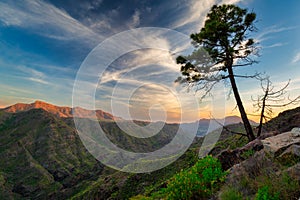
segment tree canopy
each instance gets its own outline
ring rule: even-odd
[[[248,33],[256,30],[254,23],[256,18],[256,14],[234,5],[214,5],[208,14],[204,26],[199,33],[195,33],[191,34],[192,43],[195,49],[191,55],[185,56],[178,56],[176,60],[178,64],[181,64],[181,70],[182,76],[176,81],[192,84],[192,86],[197,86],[197,89],[205,91],[204,96],[210,93],[215,84],[221,80],[226,79],[230,80],[231,87],[245,127],[249,141],[255,139],[254,135],[242,102],[235,79],[237,77],[252,77],[242,75],[234,74],[233,68],[236,67],[251,65],[256,62],[253,56],[258,55],[258,49],[254,40],[255,39],[249,38]]]

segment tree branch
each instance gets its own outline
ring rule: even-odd
[[[219,122],[214,118],[213,118],[215,122],[217,122],[221,127],[222,125],[222,128],[226,130],[226,131],[231,133],[234,134],[243,136],[247,137],[247,134],[242,133],[233,131],[228,128]]]

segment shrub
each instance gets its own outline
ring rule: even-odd
[[[255,151],[251,149],[250,150],[244,151],[241,155],[242,158],[247,159],[252,156],[254,155]]]
[[[299,182],[286,173],[283,173],[278,175],[273,172],[274,173],[268,175],[265,173],[257,177],[254,183],[254,184],[258,186],[257,191],[257,196],[260,193],[264,194],[268,192],[269,196],[278,196],[278,199],[292,199],[299,194],[299,190],[300,186]]]
[[[186,199],[206,197],[210,196],[218,187],[220,182],[224,181],[226,174],[222,169],[219,160],[210,156],[208,156],[198,161],[194,166],[188,169],[183,170],[175,175],[168,181],[167,188],[162,188],[162,193],[165,194],[167,199]]]
[[[265,187],[260,188],[257,193],[256,196],[255,200],[279,200],[279,193],[277,193],[273,195],[270,193],[269,188],[268,186],[263,186]]]

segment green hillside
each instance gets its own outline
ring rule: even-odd
[[[34,199],[82,197],[81,194],[87,194],[105,199],[113,195],[120,197],[135,195],[144,190],[144,186],[153,184],[153,182],[169,177],[182,168],[189,166],[195,159],[196,151],[188,151],[179,161],[172,165],[159,171],[147,174],[134,174],[122,173],[105,167],[98,161],[86,150],[76,132],[72,118],[61,118],[42,109],[31,109],[31,110],[14,113],[8,113],[0,111],[0,191],[1,199],[20,199],[27,198]],[[109,139],[120,147],[131,151],[142,152],[146,150],[151,151],[158,149],[169,142],[173,137],[178,129],[178,125],[165,125],[159,134],[149,139],[138,139],[122,132],[115,122],[109,121],[100,121],[101,126],[106,133]],[[118,194],[114,193],[117,187]],[[135,183],[134,187],[131,183]]]
[[[263,180],[272,181],[261,168],[254,168],[261,172],[251,178],[247,179],[250,189],[241,189],[237,191],[230,185],[232,181],[239,180],[240,175],[224,183],[225,179],[223,172],[216,160],[209,158],[202,160],[198,160],[198,154],[203,138],[197,138],[186,153],[175,162],[165,168],[149,173],[133,174],[116,171],[103,165],[98,161],[86,150],[76,132],[72,118],[63,118],[42,109],[30,109],[30,110],[13,113],[9,113],[0,110],[0,199],[131,199],[166,199],[178,199],[185,198],[184,195],[191,195],[187,199],[199,198],[208,199],[213,195],[215,199],[219,193],[224,196],[232,195],[239,199],[242,193],[248,194],[252,198],[260,191],[265,192],[266,188],[261,185],[264,181],[256,180],[256,176]],[[126,134],[112,120],[105,120],[99,122],[109,139],[123,149],[136,152],[154,151],[169,143],[178,130],[178,124],[166,124],[158,134],[148,139],[139,139]],[[223,130],[220,139],[210,153],[216,158],[220,159],[222,168],[224,163],[230,166],[236,163],[244,163],[245,167],[252,167],[253,159],[258,163],[263,162],[260,156],[265,154],[259,149],[242,150],[247,143],[247,139]],[[284,165],[279,164],[267,154],[268,169],[274,171],[280,176],[275,179],[286,181],[282,189],[290,188],[292,195],[298,195],[297,188],[299,183],[285,179],[281,172],[291,166],[286,164],[290,162],[289,158],[285,158]],[[282,113],[266,125],[267,128],[272,122],[273,131],[276,127],[280,131],[284,130],[285,124],[295,127],[291,120],[296,123],[299,118],[299,108]],[[228,129],[239,132],[244,130],[242,124],[228,125]],[[280,190],[281,185],[272,186],[270,181],[267,190],[274,191],[277,186]],[[219,155],[231,156],[232,162],[227,163],[226,158]],[[182,188],[179,193],[170,193],[175,188]],[[220,173],[218,179],[214,180],[214,173]],[[140,125],[147,125],[147,122],[136,122]],[[228,170],[228,177],[233,176],[232,171]],[[293,158],[293,163],[298,163],[297,158]],[[203,182],[202,177],[206,177],[207,182]],[[242,176],[248,176],[243,170]],[[191,194],[184,194],[189,190]],[[286,192],[282,195],[289,196]],[[225,187],[228,182],[229,186]]]
[[[81,181],[87,179],[96,179],[98,175],[102,172],[103,166],[88,153],[82,144],[74,129],[65,123],[64,121],[41,109],[34,109],[29,111],[6,115],[0,126],[0,168],[2,180],[2,197],[15,198],[27,197],[34,198],[41,198],[65,196],[72,192],[72,188]]]

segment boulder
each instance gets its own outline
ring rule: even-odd
[[[291,178],[287,180],[297,180],[291,189],[291,193],[289,197],[299,197],[300,192],[297,192],[298,185],[294,185],[299,181],[300,183],[300,136],[298,133],[300,129],[298,128],[278,135],[268,137],[262,140],[258,139],[254,140],[243,147],[230,151],[226,150],[219,155],[221,159],[222,166],[228,167],[233,164],[235,164],[229,168],[229,173],[226,179],[226,184],[236,188],[243,195],[254,199],[257,192],[257,182],[261,185],[267,180],[266,184],[272,184],[273,180],[276,184],[280,184],[280,181],[284,181],[287,173]],[[243,159],[243,154],[249,152],[253,153],[255,154]],[[277,185],[277,189],[282,186]],[[247,187],[251,184],[254,186]],[[284,187],[291,187],[289,185]]]
[[[257,176],[262,173],[265,173],[269,171],[276,171],[279,167],[276,163],[272,162],[272,160],[266,156],[266,153],[262,150],[258,152],[257,152],[251,157],[246,160],[245,160],[240,163],[235,165],[231,168],[230,169],[230,173],[228,177],[228,181],[234,185],[237,184],[245,177],[255,178]]]
[[[225,170],[226,170],[230,168],[234,165],[240,163],[242,161],[240,157],[238,155],[237,151],[234,151],[227,149],[223,151],[218,155],[217,156],[217,157],[219,160],[222,166],[222,169]]]
[[[261,140],[257,139],[250,142],[246,145],[243,147],[232,150],[227,149],[222,151],[217,156],[217,157],[220,161],[223,169],[226,170],[230,168],[234,165],[237,164],[246,159],[243,155],[246,152],[250,150],[252,150],[253,154],[258,151],[259,151],[264,148],[263,147]]]
[[[300,135],[295,134],[296,131],[294,129],[293,133],[292,131],[283,133],[278,135],[261,140],[263,144],[264,148],[264,150],[274,157],[276,157],[283,153],[288,147],[294,144],[300,144]]]
[[[252,141],[247,144],[243,147],[238,150],[241,152],[241,153],[245,151],[251,150],[255,151],[259,151],[264,148],[263,144],[260,139],[256,139]]]
[[[262,140],[267,138],[270,137],[280,134],[280,132],[278,131],[272,131],[268,132],[265,132],[261,134],[262,135],[257,138],[258,139]]]
[[[293,128],[291,131],[293,137],[300,137],[300,128],[296,127],[297,128]]]

